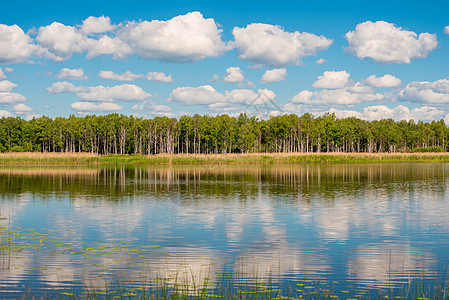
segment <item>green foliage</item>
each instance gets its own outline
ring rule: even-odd
[[[24,152],[25,150],[20,146],[14,146],[9,150],[12,152]]]
[[[417,153],[434,152],[444,152],[443,148],[436,146],[431,146],[427,147],[422,147],[414,148],[410,151],[413,153]]]
[[[251,153],[261,152],[278,153],[304,152],[309,153],[333,152],[372,153],[405,153],[417,148],[441,149],[446,152],[449,147],[449,130],[443,120],[428,123],[409,121],[396,122],[391,119],[376,120],[370,122],[352,117],[339,119],[333,114],[327,114],[317,117],[307,113],[301,116],[295,114],[274,116],[267,120],[260,120],[242,113],[237,117],[226,115],[211,116],[205,115],[183,116],[179,118],[157,117],[150,119],[114,114],[100,116],[92,115],[81,117],[72,115],[67,118],[59,117],[54,119],[44,116],[27,121],[16,117],[4,117],[0,119],[0,151],[5,152],[17,146],[28,152],[84,152],[96,154],[138,154],[142,155],[166,153],[171,154],[183,153],[188,154]]]

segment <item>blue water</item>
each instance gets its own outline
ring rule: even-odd
[[[416,278],[432,285],[442,280],[449,260],[449,164],[435,163],[397,163],[393,164],[328,165],[213,166],[153,167],[102,167],[56,168],[31,166],[0,168],[0,220],[1,232],[0,281],[0,298],[69,294],[82,295],[83,291],[106,291],[119,287],[131,296],[143,290],[149,290],[162,281],[169,285],[180,283],[186,286],[213,285],[220,281],[269,284],[292,296],[306,295],[321,285],[340,298],[355,297],[376,298],[387,289],[402,289]]]

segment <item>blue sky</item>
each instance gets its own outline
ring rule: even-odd
[[[79,1],[70,4],[53,1],[38,2],[24,1],[4,3],[0,12],[0,116],[18,116],[29,119],[36,116],[46,115],[50,117],[76,115],[118,113],[147,117],[162,115],[178,117],[185,114],[238,114],[243,111],[257,112],[271,98],[277,105],[266,104],[271,114],[294,113],[301,115],[307,112],[317,115],[330,111],[339,117],[354,116],[370,120],[385,118],[428,121],[444,119],[449,123],[449,4],[445,1],[422,2],[398,1],[377,1],[373,3],[325,1],[273,1],[269,2],[253,1],[172,1],[168,2],[136,1],[129,3],[109,1]]]

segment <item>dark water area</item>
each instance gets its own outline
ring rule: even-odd
[[[415,278],[438,285],[445,275],[449,260],[449,163],[384,163],[380,164],[315,165],[265,165],[70,167],[0,166],[0,298],[51,295],[82,295],[86,290],[131,297],[158,287],[158,281],[170,286],[181,284],[188,290],[193,287],[204,286],[211,288],[224,281],[245,285],[254,284],[275,286],[295,297],[325,290],[340,298],[351,297],[377,298],[383,289],[402,288]]]

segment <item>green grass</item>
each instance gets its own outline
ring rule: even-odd
[[[266,164],[311,163],[358,163],[381,162],[449,162],[449,153],[375,153],[371,154],[367,153],[264,153],[238,154],[171,154],[149,155],[97,155],[85,153],[34,153],[27,152],[23,153],[4,153],[0,154],[0,164],[12,164],[61,165],[114,165],[131,164],[164,165],[223,164]]]

